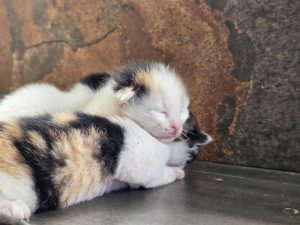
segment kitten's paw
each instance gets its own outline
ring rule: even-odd
[[[177,167],[173,167],[174,170],[176,175],[176,180],[180,180],[184,178],[185,176],[185,172],[181,169]]]
[[[1,222],[12,223],[16,223],[21,221],[22,220],[28,220],[31,214],[31,212],[27,205],[22,201],[20,200],[0,200],[0,224]]]

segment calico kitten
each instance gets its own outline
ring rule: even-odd
[[[209,143],[213,140],[211,136],[201,130],[194,115],[190,112],[187,120],[183,126],[183,131],[180,136],[173,141],[169,145],[171,149],[171,155],[167,165],[173,166],[177,166],[183,169],[186,163],[190,163],[195,160],[201,146],[205,145]]]
[[[32,115],[40,113],[46,113],[69,112],[80,111],[97,115],[107,116],[114,115],[124,115],[136,122],[155,137],[164,142],[171,142],[181,133],[183,124],[188,117],[188,112],[189,98],[185,87],[181,79],[172,68],[161,63],[147,62],[141,62],[124,66],[111,73],[113,77],[106,73],[92,75],[82,80],[78,83],[68,92],[64,92],[49,84],[38,84],[28,85],[20,89],[5,97],[0,104],[0,117],[4,117],[8,115],[18,115],[16,116]]]
[[[113,77],[113,82],[107,84],[107,88],[101,88],[96,95],[94,95],[87,105],[81,110],[90,113],[97,114],[104,109],[103,101],[99,101],[99,99],[105,99],[110,100],[110,105],[114,105],[115,109],[114,113],[120,113],[133,120],[158,139],[163,142],[172,142],[182,131],[182,126],[188,117],[188,112],[189,98],[185,87],[181,79],[174,70],[163,64],[142,62],[142,63],[128,65],[123,67],[112,73]],[[114,110],[109,110],[110,114]]]
[[[166,165],[170,159],[170,151],[179,143],[186,143],[186,148],[191,148],[193,152],[196,145],[205,143],[206,139],[197,128],[194,121],[186,127],[192,130],[185,130],[185,135],[171,145],[161,143],[142,128],[128,118],[114,117],[110,119],[82,113],[69,113],[65,114],[48,114],[32,117],[8,118],[0,122],[0,222],[17,222],[23,219],[28,219],[33,212],[64,208],[77,203],[88,200],[100,195],[129,186],[142,186],[146,188],[151,188],[168,184],[184,177],[184,171],[178,167]]]

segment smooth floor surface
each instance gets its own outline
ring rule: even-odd
[[[265,225],[271,224],[290,225],[300,225],[300,219],[300,197],[300,173],[295,173],[258,169],[204,162],[194,162],[186,169],[187,175],[185,179],[163,187],[150,190],[127,190],[108,194],[91,201],[77,205],[65,210],[61,210],[38,214],[32,217],[30,225],[112,225],[116,224],[139,225],[161,224],[166,225],[241,225],[245,224],[254,225],[258,224]]]

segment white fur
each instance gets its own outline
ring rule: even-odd
[[[178,179],[182,179],[184,176],[184,171],[177,167],[171,167],[167,165],[170,155],[170,148],[166,145],[160,142],[154,138],[147,132],[132,121],[127,119],[116,121],[125,128],[125,148],[121,153],[118,166],[116,171],[115,178],[119,180],[127,183],[130,185],[137,185],[149,188],[155,187],[171,183]]]
[[[77,110],[81,108],[86,103],[93,93],[91,89],[84,85],[78,83],[68,92],[62,91],[52,85],[48,84],[30,84],[18,89],[5,97],[0,103],[0,119],[8,116],[22,116],[39,114],[46,113],[72,112]]]
[[[80,110],[86,113],[95,114],[104,116],[109,115],[114,115],[119,113],[120,112],[120,108],[118,107],[118,103],[113,90],[113,81],[111,80],[102,88],[96,91],[90,99],[84,104]]]
[[[105,193],[121,189],[128,186],[133,187],[137,187],[142,186],[148,188],[156,187],[168,184],[184,177],[185,175],[184,171],[178,167],[172,167],[167,165],[170,157],[170,147],[160,142],[139,126],[134,122],[127,118],[119,118],[116,117],[111,119],[111,121],[120,125],[124,130],[125,139],[123,148],[120,154],[115,173],[107,177],[101,182],[92,188],[92,192],[87,192],[85,186],[76,199],[69,199],[68,203],[64,202],[60,202],[61,207],[66,207],[76,203],[88,200]],[[0,222],[3,221],[17,222],[24,219],[28,219],[31,214],[38,208],[37,202],[37,198],[32,178],[24,173],[21,177],[15,178],[11,177],[0,171]],[[95,165],[94,170],[100,170],[99,166]],[[93,174],[89,173],[90,179],[94,179]],[[64,148],[69,148],[66,144]],[[84,171],[77,171],[82,173]]]
[[[162,64],[153,64],[149,72],[152,79],[151,81],[154,87],[149,95],[144,97],[141,101],[137,100],[130,104],[125,104],[122,110],[125,115],[136,122],[155,137],[164,142],[172,142],[182,131],[182,126],[188,117],[187,108],[189,104],[189,98],[185,87],[179,76],[175,72],[174,70]],[[177,124],[180,128],[175,136],[172,136],[171,131],[171,124],[173,123]]]
[[[27,205],[22,201],[18,199],[19,200],[0,200],[0,223],[3,224],[1,223],[7,224],[16,223],[22,220],[28,220],[31,214],[31,212]]]
[[[162,64],[154,64],[149,72],[149,73],[152,78],[153,88],[148,96],[144,96],[143,100],[130,99],[135,95],[128,90],[115,93],[113,92],[114,81],[112,80],[103,88],[97,91],[93,96],[81,110],[86,113],[101,115],[112,115],[120,112],[125,114],[129,118],[136,122],[155,137],[164,142],[172,142],[182,131],[182,126],[188,117],[188,112],[189,98],[186,89],[178,75],[170,68]],[[172,122],[180,126],[176,136],[171,136],[170,131],[171,133],[170,126]],[[167,111],[167,116],[162,112]]]
[[[189,100],[186,89],[181,80],[174,70],[163,64],[157,63],[153,63],[148,72],[152,79],[153,87],[149,96],[145,96],[142,101],[137,100],[131,101],[135,93],[125,91],[126,96],[119,93],[114,93],[113,88],[113,80],[110,80],[106,85],[95,92],[83,84],[79,83],[72,89],[68,92],[61,91],[54,86],[47,84],[31,84],[17,90],[4,98],[0,103],[0,118],[9,115],[19,116],[39,114],[46,112],[51,113],[80,111],[103,116],[117,114],[121,112],[136,122],[155,137],[164,142],[171,142],[182,132],[182,125],[188,117],[188,110]],[[176,134],[172,134],[172,123],[177,125],[180,128]]]
[[[34,185],[31,177],[25,174],[22,175],[22,177],[15,178],[8,175],[0,172],[0,223],[13,223],[24,219],[28,219],[30,217],[31,213],[35,211],[37,207],[37,198],[36,193],[34,189]]]
[[[192,148],[194,149],[189,149],[187,144],[185,141],[181,141],[179,142],[175,142],[169,143],[169,146],[172,152],[172,153],[170,156],[168,163],[168,165],[173,166],[177,166],[181,168],[184,168],[187,162],[187,161],[191,159],[190,157],[191,157],[190,153],[198,151],[198,147]]]
[[[200,145],[206,145],[213,141],[213,138],[208,134],[202,131],[201,132],[207,136],[207,140],[203,143]]]

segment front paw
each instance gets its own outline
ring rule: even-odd
[[[173,167],[174,170],[176,175],[176,180],[180,180],[184,178],[185,177],[185,173],[182,169],[177,167]]]
[[[30,209],[20,200],[1,200],[0,203],[0,223],[16,223],[21,221],[22,220],[28,220],[31,214]]]

